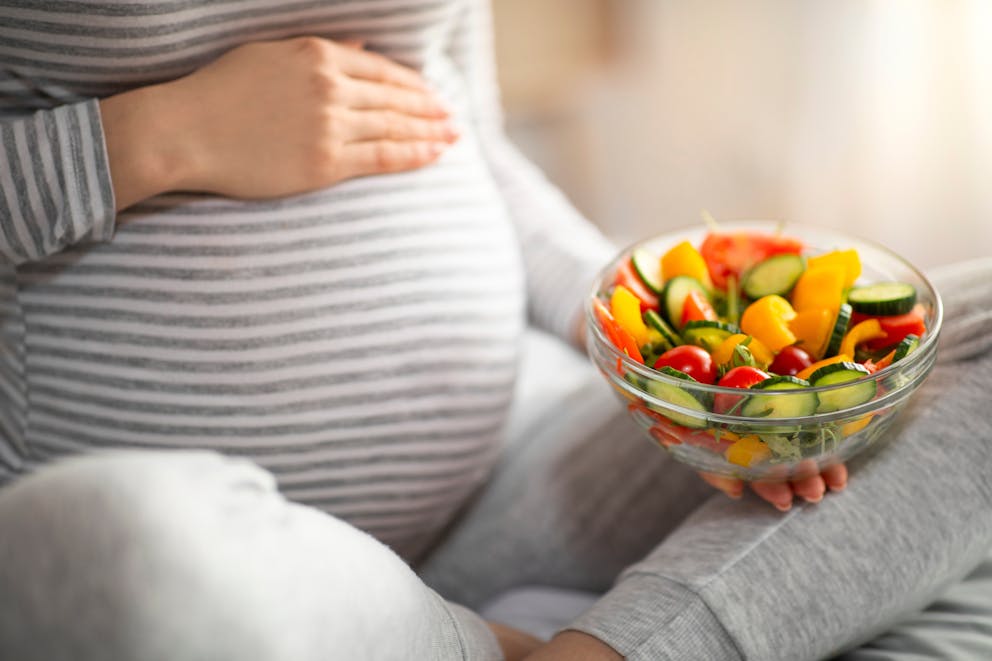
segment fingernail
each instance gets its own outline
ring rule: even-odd
[[[443,143],[431,143],[429,148],[429,152],[432,158],[438,156],[446,150],[447,145]]]
[[[728,497],[735,500],[740,500],[742,497],[742,491],[738,490],[739,491],[729,491],[725,492]]]
[[[775,503],[774,506],[780,511],[784,512],[788,512],[792,507],[792,501],[780,503]]]
[[[434,105],[436,109],[442,116],[446,117],[450,117],[453,113],[453,112],[449,105],[443,101],[439,99],[435,99]]]
[[[445,127],[444,132],[444,136],[446,140],[452,141],[457,140],[461,135],[459,130],[453,125],[449,123]]]
[[[823,498],[822,494],[814,498],[813,497],[803,496],[804,500],[809,503],[815,504],[821,502]]]
[[[829,485],[830,490],[834,492],[839,492],[843,491],[846,487],[846,483],[841,483],[843,484],[835,485]]]

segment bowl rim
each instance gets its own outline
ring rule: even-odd
[[[866,378],[876,382],[889,376],[904,372],[911,372],[925,363],[935,353],[943,320],[943,304],[938,290],[920,269],[890,249],[872,240],[812,225],[765,220],[738,220],[720,221],[719,231],[729,232],[746,229],[769,229],[785,235],[790,227],[831,236],[842,241],[855,241],[887,255],[914,273],[927,287],[933,298],[933,321],[918,349],[904,359],[872,374]],[[628,244],[598,272],[583,306],[587,333],[612,356],[611,361],[619,361],[627,370],[656,381],[711,394],[742,395],[742,389],[696,382],[687,384],[686,380],[666,375],[631,359],[612,344],[597,323],[593,309],[593,302],[601,291],[600,285],[616,269],[621,257],[629,255],[635,248],[670,236],[674,239],[700,231],[698,224],[675,229]],[[730,424],[758,423],[784,425],[791,421],[826,422],[865,414],[883,408],[889,399],[897,393],[902,393],[920,379],[911,379],[881,397],[854,407],[796,418],[762,418],[693,411],[656,398],[632,386],[626,389],[643,398],[654,399],[665,406],[692,415]],[[812,386],[799,391],[805,394],[836,391],[851,386],[850,382],[825,386]],[[794,396],[797,391],[783,390],[760,391],[762,396],[779,397]],[[924,365],[923,377],[930,370]],[[595,350],[589,345],[587,352]]]

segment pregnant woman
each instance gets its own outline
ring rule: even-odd
[[[930,406],[910,416],[895,447],[863,462],[846,492],[819,505],[791,507],[794,494],[811,503],[844,486],[844,472],[756,490],[788,515],[757,502],[711,498],[699,480],[639,439],[586,365],[572,365],[578,389],[533,391],[529,404],[565,421],[524,430],[508,450],[502,444],[527,321],[571,342],[586,286],[613,250],[503,138],[491,62],[488,8],[483,0],[393,0],[277,2],[273,0],[0,2],[0,658],[95,661],[181,659],[487,659],[533,651],[537,658],[816,658],[866,640],[929,602],[986,556],[992,537],[992,494],[983,475],[992,463],[986,408],[992,361],[988,329],[988,263],[949,272],[942,281],[949,306],[944,363],[919,398]],[[442,600],[407,564],[445,595],[473,605],[526,580],[604,591],[626,566],[610,593],[545,646],[485,622],[468,609]],[[530,352],[522,372],[539,371],[543,356]]]

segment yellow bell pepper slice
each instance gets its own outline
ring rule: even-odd
[[[646,340],[643,344],[652,345],[664,341],[664,336],[658,331],[651,327],[647,327],[647,332],[648,332]]]
[[[842,437],[846,438],[864,429],[871,421],[875,414],[867,414],[860,418],[841,425],[840,429]]]
[[[834,324],[834,316],[829,309],[822,308],[818,309],[814,308],[798,312],[795,318],[789,322],[789,327],[804,350],[815,360],[822,358],[827,346]]]
[[[835,251],[807,259],[807,269],[814,269],[822,267],[843,269],[844,273],[844,287],[849,288],[853,286],[862,271],[862,267],[858,253],[853,249]]]
[[[688,241],[684,241],[667,251],[661,258],[661,265],[662,277],[665,282],[677,276],[689,276],[695,278],[708,289],[712,289],[712,282],[704,259],[695,247]]]
[[[774,352],[779,352],[783,347],[796,343],[796,337],[789,328],[788,323],[796,317],[796,312],[786,299],[776,295],[769,295],[759,299],[746,308],[741,318],[741,327],[744,332],[755,337],[769,349]]]
[[[808,268],[800,277],[793,290],[792,297],[793,308],[798,312],[811,309],[826,309],[835,315],[843,300],[843,296],[847,274],[846,269],[839,267],[822,267],[818,268]]]
[[[641,317],[640,300],[630,290],[621,285],[616,285],[610,303],[612,315],[617,324],[631,335],[639,347],[647,343],[650,335],[649,330]]]
[[[850,362],[854,359],[849,355],[847,355],[842,353],[832,357],[824,359],[814,363],[796,374],[796,377],[803,380],[808,380],[812,374],[822,367],[832,364],[842,362]]]
[[[746,346],[761,369],[766,369],[774,359],[774,355],[761,341],[754,337],[742,334],[735,334],[726,338],[713,352],[711,356],[716,365],[721,366],[730,363],[733,357],[735,347],[750,337],[750,341]]]
[[[863,321],[854,326],[845,336],[842,341],[840,349],[840,353],[853,356],[857,345],[867,342],[871,340],[884,338],[888,335],[881,327],[879,320],[872,318]]]
[[[768,459],[771,455],[771,449],[757,435],[749,435],[741,438],[733,443],[725,452],[725,457],[729,462],[740,466],[747,467]]]

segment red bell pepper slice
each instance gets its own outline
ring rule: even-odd
[[[607,337],[616,348],[637,362],[643,364],[644,362],[634,338],[615,321],[603,302],[595,298],[593,305],[596,318]]]
[[[690,290],[683,304],[681,323],[681,327],[690,321],[706,320],[715,322],[718,318],[714,309],[703,293],[697,290]]]
[[[637,274],[633,266],[631,259],[627,259],[618,269],[615,278],[615,284],[624,286],[634,294],[639,300],[641,304],[641,311],[643,312],[649,309],[658,311],[659,305],[659,299],[654,293],[650,291]]]
[[[903,340],[907,335],[912,334],[922,337],[926,331],[925,319],[926,311],[922,304],[917,304],[911,311],[903,315],[881,316],[874,317],[857,313],[853,313],[851,321],[852,326],[864,320],[874,318],[878,320],[882,330],[887,334],[884,338],[868,341],[864,345],[869,351],[877,351],[897,344]]]

